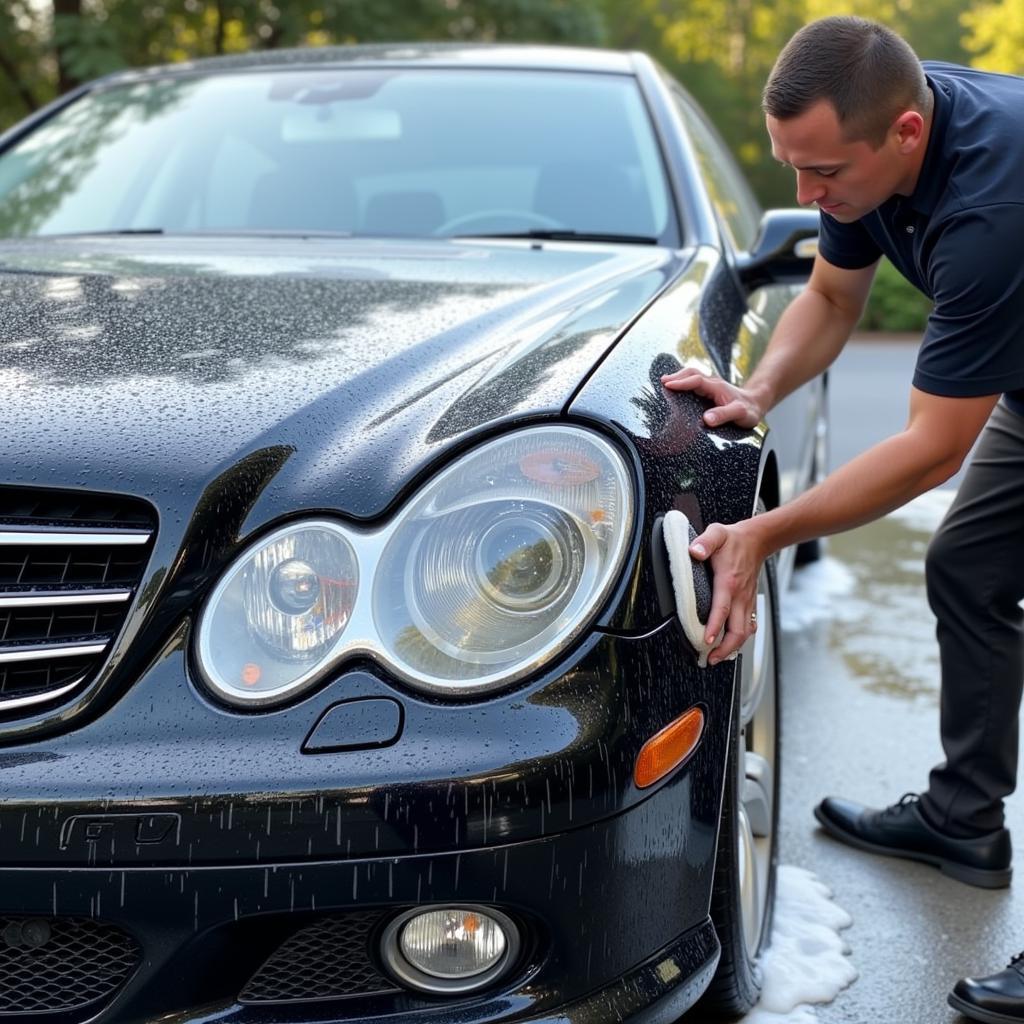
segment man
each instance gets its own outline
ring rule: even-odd
[[[1016,786],[1018,715],[1024,678],[1024,633],[1019,603],[1024,596],[1024,206],[1024,80],[938,63],[921,64],[904,40],[880,25],[853,17],[828,17],[802,28],[781,52],[765,89],[763,104],[774,156],[797,173],[797,202],[817,205],[822,214],[819,252],[808,286],[785,312],[754,375],[740,388],[688,368],[663,378],[666,388],[695,391],[713,402],[705,422],[753,427],[776,402],[833,363],[860,315],[882,254],[935,303],[917,359],[906,429],[868,450],[791,503],[734,525],[713,524],[690,545],[691,556],[712,561],[716,581],[706,640],[723,637],[708,659],[712,665],[734,653],[755,629],[755,582],[763,559],[787,545],[855,527],[894,509],[954,475],[980,434],[978,449],[956,498],[930,547],[926,565],[928,598],[937,618],[942,672],[941,731],[946,761],[932,771],[927,789],[879,811],[839,798],[826,798],[814,814],[832,836],[860,849],[924,861],[965,883],[994,889],[1010,884],[1011,844],[1003,819],[1003,800]],[[1024,1021],[1024,971],[1017,960],[998,977],[960,982],[951,1000],[981,1021]]]

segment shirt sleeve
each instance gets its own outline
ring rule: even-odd
[[[1019,253],[1024,234],[1024,204],[1006,203],[971,209],[957,214],[948,221],[928,260],[927,277],[935,302],[919,352],[913,385],[924,392],[951,397],[976,397],[1024,388],[1024,262]]]
[[[821,212],[819,234],[818,251],[827,262],[842,269],[861,269],[874,263],[881,257],[882,252],[861,222],[841,223],[828,214]]]

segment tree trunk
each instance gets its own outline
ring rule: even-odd
[[[217,17],[217,21],[215,43],[215,53],[220,56],[224,51],[224,5],[223,0],[217,0],[216,7]]]
[[[0,51],[0,68],[10,80],[17,94],[26,107],[30,114],[39,108],[39,104],[32,92],[23,83],[17,69],[4,53]]]
[[[63,94],[78,86],[80,82],[70,71],[67,66],[67,45],[63,43],[55,46],[55,50],[58,68],[58,92]],[[53,0],[53,11],[55,17],[82,19],[82,0]],[[67,35],[62,35],[63,40],[67,40]]]

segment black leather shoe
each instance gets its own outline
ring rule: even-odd
[[[950,1005],[968,1018],[988,1024],[1022,1024],[1024,1020],[1024,953],[1014,956],[1007,968],[1000,972],[984,978],[967,978],[959,980],[947,999]]]
[[[815,816],[826,832],[848,845],[875,853],[921,861],[938,867],[944,874],[971,885],[986,888],[1000,888],[1009,886],[1012,874],[1010,833],[1005,827],[973,839],[954,838],[936,829],[922,817],[916,794],[906,794],[898,803],[879,811],[853,802],[837,798],[827,798],[815,808]]]

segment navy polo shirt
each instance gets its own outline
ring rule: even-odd
[[[932,127],[917,186],[910,196],[894,196],[858,221],[844,225],[822,211],[819,250],[828,263],[850,270],[869,266],[884,254],[909,281],[935,302],[918,355],[913,384],[920,390],[941,396],[966,397],[1004,393],[1012,409],[1024,416],[1024,78],[985,72],[946,63],[922,62],[935,99]]]

